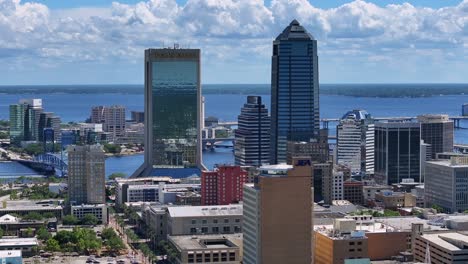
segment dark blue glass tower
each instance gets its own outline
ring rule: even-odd
[[[274,164],[286,162],[287,158],[287,141],[310,141],[311,138],[317,138],[319,131],[319,92],[318,69],[317,41],[294,19],[273,42],[272,71],[271,102],[271,120],[270,163]]]

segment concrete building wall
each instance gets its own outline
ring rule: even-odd
[[[293,264],[298,263],[311,263],[312,251],[312,211],[310,175],[311,174],[310,167],[296,167],[288,172],[288,176],[277,178],[265,176],[259,179],[260,192],[261,222],[259,227],[261,230],[261,249],[262,263],[289,263]]]
[[[224,215],[208,216],[186,217],[173,217],[169,215],[168,218],[168,235],[185,235],[208,234],[219,234],[242,233],[242,215]]]
[[[366,237],[362,238],[355,238],[345,237],[333,238],[326,235],[320,232],[315,232],[315,245],[314,264],[344,264],[345,259],[353,259],[368,258],[368,242]]]
[[[372,260],[387,260],[394,256],[398,255],[401,252],[411,249],[411,232],[392,232],[372,233],[370,232],[366,234],[368,241],[368,257]]]

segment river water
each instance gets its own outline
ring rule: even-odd
[[[461,115],[461,108],[463,104],[468,102],[468,95],[438,96],[418,98],[376,98],[322,95],[320,99],[321,118],[336,118],[353,109],[366,109],[373,117],[404,116],[416,116],[422,114],[438,114]],[[128,112],[134,110],[143,111],[143,94],[120,94],[116,93],[108,94],[34,94],[17,93],[19,94],[0,94],[0,119],[9,119],[8,106],[17,102],[22,98],[43,98],[43,106],[46,111],[51,111],[62,117],[62,121],[84,121],[89,115],[91,106],[105,104],[117,104],[126,106]],[[206,94],[205,99],[205,116],[216,116],[225,121],[236,120],[242,106],[246,100],[246,94]],[[129,175],[143,163],[143,154],[129,156],[108,158],[106,162],[106,176],[115,172],[123,172]],[[208,168],[215,164],[228,163],[233,163],[233,156],[232,149],[217,149],[213,152],[207,151],[203,152],[203,159]],[[29,175],[33,172],[19,164],[0,163],[0,177],[18,177],[22,175]],[[468,143],[468,129],[456,129],[455,134],[455,143]],[[261,95],[269,110],[270,108],[270,95]],[[468,128],[468,122],[462,122],[462,126]],[[334,134],[335,130],[331,128],[329,133]]]

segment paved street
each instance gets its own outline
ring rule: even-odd
[[[135,259],[138,263],[149,263],[143,254],[140,250],[133,250],[131,246],[127,243],[128,239],[126,234],[124,233],[126,232],[120,232],[120,226],[118,225],[114,216],[114,214],[111,214],[109,218],[109,226],[113,228],[119,235],[122,239],[129,253],[128,255],[131,259]]]

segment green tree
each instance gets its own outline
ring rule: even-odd
[[[46,248],[48,251],[57,252],[55,251],[60,251],[60,245],[58,241],[53,238],[51,238],[47,240],[46,244]]]
[[[26,237],[33,237],[34,233],[33,229],[30,227],[28,227],[25,232]]]
[[[9,133],[4,131],[0,131],[0,139],[8,139],[9,137]]]
[[[63,224],[66,225],[74,225],[78,224],[79,221],[75,216],[71,215],[67,215],[65,216],[64,216],[62,220],[63,220]]]
[[[112,228],[104,228],[102,232],[101,237],[104,241],[104,245],[106,246],[109,251],[117,252],[125,248],[125,246],[123,242],[120,238]]]
[[[50,237],[51,239],[51,234],[49,233],[45,227],[41,227],[37,230],[36,234],[38,239],[45,241],[49,239]]]
[[[36,212],[30,212],[24,216],[23,219],[28,220],[42,220],[43,218],[43,217],[40,213]]]
[[[38,143],[32,143],[34,144],[30,144],[25,147],[24,150],[27,154],[32,155],[38,155],[42,153],[43,153],[43,148],[42,144]]]
[[[84,215],[80,222],[81,224],[86,225],[96,225],[99,221],[99,220],[95,215],[91,214],[88,214]]]
[[[104,144],[104,150],[106,153],[119,154],[121,152],[121,148],[120,145],[112,144]]]
[[[10,194],[10,199],[12,200],[16,200],[20,197],[18,197],[18,193],[17,190],[12,190]]]
[[[118,172],[116,173],[112,173],[108,178],[111,180],[115,180],[117,178],[126,178],[128,175],[126,173]]]
[[[443,208],[440,206],[435,204],[431,207],[435,210],[436,210],[437,213],[439,213],[443,212]]]

